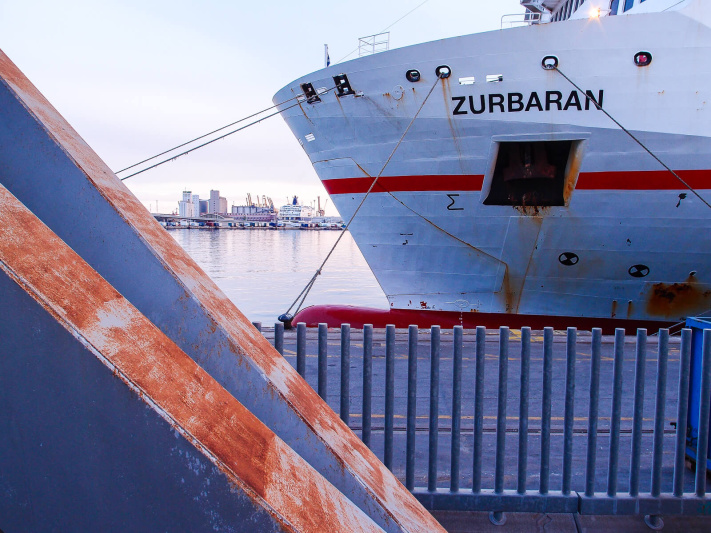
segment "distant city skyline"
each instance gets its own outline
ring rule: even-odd
[[[324,67],[324,44],[328,44],[332,65],[357,56],[358,37],[376,34],[389,26],[391,48],[463,34],[501,29],[501,15],[524,12],[518,0],[440,0],[362,1],[357,4],[328,3],[311,10],[303,4],[276,0],[266,3],[212,0],[198,4],[184,0],[104,0],[97,2],[74,0],[59,3],[46,0],[0,1],[0,48],[8,55],[106,163],[116,171],[272,105],[272,96],[289,81]],[[217,189],[230,201],[241,202],[247,191],[272,197],[276,205],[282,205],[282,199],[295,194],[305,201],[328,198],[307,156],[279,115],[264,122],[124,182],[147,208],[151,205],[175,206],[175,199],[186,185],[191,191]],[[337,212],[329,201],[328,214]]]

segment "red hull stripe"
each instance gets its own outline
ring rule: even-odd
[[[634,333],[637,328],[647,328],[650,333],[655,333],[661,328],[670,326],[673,322],[663,321],[559,316],[525,315],[491,313],[455,312],[427,310],[379,309],[349,306],[329,305],[315,305],[301,310],[293,319],[293,325],[303,322],[309,327],[316,327],[321,323],[326,323],[328,327],[335,328],[347,323],[352,327],[360,329],[367,323],[376,328],[385,328],[389,323],[399,328],[407,328],[410,324],[423,328],[429,328],[433,325],[438,325],[443,328],[451,328],[456,325],[461,325],[466,329],[472,329],[478,326],[484,326],[488,328],[496,328],[506,326],[516,329],[526,326],[538,331],[546,327],[564,330],[568,327],[576,327],[587,331],[598,327],[602,329],[604,334],[613,334],[616,328],[625,328],[628,334]]]
[[[687,188],[666,170],[644,171],[584,172],[580,173],[576,187],[577,190],[682,190]],[[381,176],[371,192],[438,191],[481,191],[484,175],[415,175],[413,176]],[[322,180],[328,194],[366,193],[374,179],[366,177]],[[676,172],[688,185],[696,189],[711,189],[711,170],[682,170]]]

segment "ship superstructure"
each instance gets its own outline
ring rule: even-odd
[[[520,27],[430,42],[368,56],[320,70],[291,83],[274,96],[277,103],[301,94],[301,105],[283,112],[284,118],[303,147],[340,213],[348,220],[375,181],[375,185],[349,229],[385,293],[392,308],[480,313],[505,324],[511,315],[595,318],[668,322],[711,309],[711,184],[711,61],[711,15],[700,0],[628,0],[614,1],[521,1],[527,9]],[[669,172],[650,152],[677,174]]]

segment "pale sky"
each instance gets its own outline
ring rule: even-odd
[[[271,96],[290,81],[323,67],[324,44],[328,43],[332,65],[357,48],[359,37],[378,33],[417,7],[389,30],[392,48],[454,36],[501,28],[501,15],[524,12],[518,0],[426,0],[417,0],[337,2],[210,0],[195,2],[179,0],[0,0],[0,47],[114,171],[120,169],[272,105]],[[210,189],[218,189],[230,204],[244,205],[246,193],[270,196],[277,207],[285,203],[288,195],[298,195],[302,203],[310,203],[320,194],[322,203],[328,197],[309,161],[283,120],[277,116],[165,165],[129,179],[125,183],[146,206],[162,212],[173,212],[184,188],[208,199]],[[327,214],[336,214],[329,201]]]

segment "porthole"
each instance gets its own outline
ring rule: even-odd
[[[442,66],[438,66],[435,70],[435,74],[436,74],[438,78],[443,79],[449,78],[452,72],[450,67],[446,65],[440,65]]]
[[[420,72],[417,70],[413,69],[406,71],[406,79],[411,82],[414,83],[420,81],[421,77]]]
[[[652,57],[651,53],[645,51],[641,51],[634,55],[634,62],[636,66],[640,67],[644,67],[649,65],[652,61]]]

